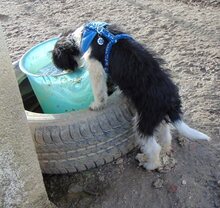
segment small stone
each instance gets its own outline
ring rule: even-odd
[[[163,179],[159,178],[157,179],[155,179],[157,180],[153,182],[152,185],[154,188],[159,189],[163,187],[164,181]]]
[[[121,158],[119,158],[116,162],[117,165],[122,164],[124,160]]]
[[[172,156],[170,156],[164,155],[166,156],[162,156],[161,159],[161,167],[158,168],[158,171],[162,173],[167,172],[168,172],[175,167],[175,166],[177,162]]]
[[[220,188],[220,180],[218,180],[217,183]]]
[[[186,185],[186,180],[182,180],[181,184],[182,182],[182,185]]]
[[[169,162],[169,156],[165,155],[166,156],[162,157],[162,163],[163,165],[167,165]]]
[[[185,140],[181,137],[177,137],[178,144],[182,147],[183,146],[185,146],[186,142],[186,140]]]

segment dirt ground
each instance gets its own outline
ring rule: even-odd
[[[187,141],[179,137],[174,131],[173,156],[177,162],[173,168],[160,172],[154,171],[148,172],[139,167],[134,157],[139,150],[135,150],[123,158],[102,167],[81,173],[65,175],[45,175],[44,178],[49,197],[60,208],[156,208],[215,208],[220,207],[220,83],[220,4],[218,0],[193,0],[189,1],[157,0],[118,0],[100,1],[84,0],[79,1],[71,0],[1,0],[0,7],[0,20],[5,32],[12,60],[17,60],[28,49],[38,42],[54,36],[67,29],[77,27],[86,21],[99,20],[117,23],[139,40],[157,53],[167,61],[166,67],[170,69],[172,76],[179,87],[183,102],[184,117],[188,124],[205,132],[214,139],[209,143],[205,142],[201,143]]]

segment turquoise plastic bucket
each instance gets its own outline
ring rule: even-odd
[[[83,67],[78,68],[78,69],[71,73],[63,72],[55,67],[52,62],[52,51],[56,42],[57,42],[58,38],[52,38],[37,45],[32,48],[24,54],[19,63],[20,68],[27,76],[29,80],[35,94],[41,106],[44,113],[61,113],[84,109],[88,108],[92,101],[94,100],[88,71]]]

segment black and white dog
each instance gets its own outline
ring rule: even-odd
[[[120,89],[125,96],[132,102],[136,110],[135,123],[138,140],[142,151],[146,156],[148,160],[143,166],[148,170],[154,170],[160,166],[160,158],[161,144],[167,153],[171,148],[171,135],[169,125],[170,122],[178,131],[181,134],[192,140],[210,140],[208,136],[186,125],[181,118],[181,102],[177,86],[173,83],[168,74],[164,71],[159,62],[147,49],[128,35],[122,32],[115,26],[97,22],[92,22],[77,29],[75,32],[63,35],[57,42],[53,51],[53,61],[56,66],[64,70],[75,70],[81,63],[81,58],[85,60],[90,75],[94,97],[94,101],[91,105],[89,109],[96,110],[103,108],[107,101],[107,86],[106,81],[109,76]],[[159,144],[155,137],[155,133],[159,128],[161,137],[162,138],[158,138]]]

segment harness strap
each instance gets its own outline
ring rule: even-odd
[[[132,39],[132,37],[130,35],[126,34],[121,34],[114,36],[114,39],[107,44],[105,52],[105,64],[104,69],[106,73],[109,73],[109,62],[111,50],[113,45],[119,41],[117,40],[126,39]]]
[[[115,35],[109,32],[105,27],[108,24],[104,22],[91,22],[85,26],[85,29],[86,31],[91,30],[94,32],[98,33],[100,36],[104,37],[109,41],[107,44],[105,51],[104,68],[105,71],[108,75],[109,71],[109,62],[111,50],[113,45],[117,43],[119,41],[117,40],[126,39],[132,39],[132,37],[130,35],[126,34],[121,34]],[[104,43],[100,44],[99,41],[100,41],[98,38],[98,44],[101,45]],[[94,37],[94,33],[93,35]]]

